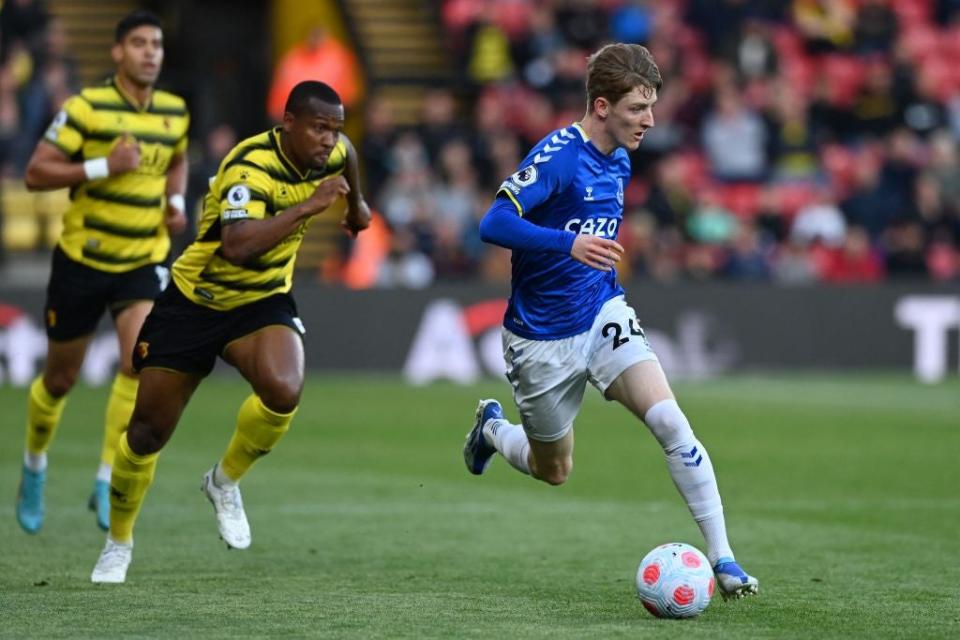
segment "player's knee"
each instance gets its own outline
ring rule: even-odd
[[[535,465],[535,476],[542,481],[553,486],[559,486],[564,484],[569,478],[573,466],[572,459],[568,458],[564,459],[554,460],[542,465]]]
[[[43,383],[50,395],[56,398],[66,395],[72,388],[76,382],[79,372],[75,370],[54,371],[48,372],[44,375]]]
[[[671,399],[661,401],[649,409],[644,417],[644,421],[665,451],[669,451],[694,439],[694,435],[690,423],[675,400]]]
[[[165,429],[163,426],[134,414],[131,419],[127,432],[127,441],[130,448],[136,455],[148,455],[161,450],[167,441],[172,430]]]
[[[257,392],[266,407],[275,412],[284,414],[293,412],[299,404],[303,381],[298,378],[282,378],[273,381]]]

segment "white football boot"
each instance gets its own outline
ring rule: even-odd
[[[216,466],[204,475],[201,489],[215,509],[220,537],[231,549],[247,549],[251,543],[251,534],[249,524],[244,511],[241,495],[238,486],[222,487],[218,486],[213,478]]]
[[[91,575],[91,583],[112,583],[117,584],[125,582],[126,574],[132,558],[133,542],[127,544],[115,542],[108,536],[104,547],[95,566]]]
[[[733,558],[725,557],[719,559],[713,569],[722,595],[724,599],[739,598],[759,593],[759,584],[757,579],[743,571]]]

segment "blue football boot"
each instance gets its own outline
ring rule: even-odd
[[[487,440],[483,433],[483,425],[490,419],[503,419],[504,415],[500,403],[493,399],[486,399],[479,402],[476,412],[474,426],[467,435],[463,449],[464,461],[469,472],[475,475],[483,474],[488,467],[496,450]]]
[[[45,511],[44,494],[46,471],[34,472],[24,466],[18,493],[16,508],[17,520],[23,530],[31,534],[36,534],[42,527]]]
[[[739,598],[758,593],[759,585],[758,580],[744,572],[732,557],[721,557],[713,568],[719,588],[724,599]]]
[[[102,530],[109,531],[109,522],[110,506],[109,497],[110,485],[108,481],[97,479],[95,482],[93,491],[88,502],[88,508],[95,512],[97,524]]]

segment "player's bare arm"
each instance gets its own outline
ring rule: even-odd
[[[303,221],[326,210],[337,198],[348,195],[350,188],[346,180],[341,175],[320,183],[308,199],[301,203],[284,210],[274,217],[258,220],[245,220],[224,226],[221,236],[221,252],[226,260],[234,264],[241,264],[261,255],[274,247],[298,228]]]
[[[347,212],[341,224],[354,238],[361,231],[367,228],[370,223],[371,216],[369,207],[364,198],[360,188],[359,164],[356,150],[350,141],[345,135],[341,134],[341,139],[347,148],[345,176],[350,189],[346,197],[348,206]]]
[[[570,255],[576,260],[592,268],[608,272],[619,262],[623,255],[625,249],[616,241],[587,234],[578,234],[571,248]]]
[[[172,156],[167,172],[166,200],[167,204],[164,218],[164,222],[170,234],[181,234],[187,226],[187,218],[185,212],[184,194],[186,190],[186,186],[188,171],[188,162],[185,152]]]
[[[76,186],[88,180],[118,175],[137,169],[140,164],[140,150],[136,140],[131,134],[123,134],[117,141],[106,158],[92,159],[85,162],[73,162],[56,146],[43,140],[38,144],[28,164],[25,174],[25,184],[29,190],[50,190]]]

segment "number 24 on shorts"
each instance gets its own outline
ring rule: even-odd
[[[615,322],[610,322],[603,326],[601,333],[604,338],[608,337],[611,333],[613,334],[612,349],[615,350],[630,340],[629,336],[623,336],[624,328],[619,324]],[[634,318],[628,321],[628,330],[630,336],[639,336],[646,342],[646,338],[638,320]]]

